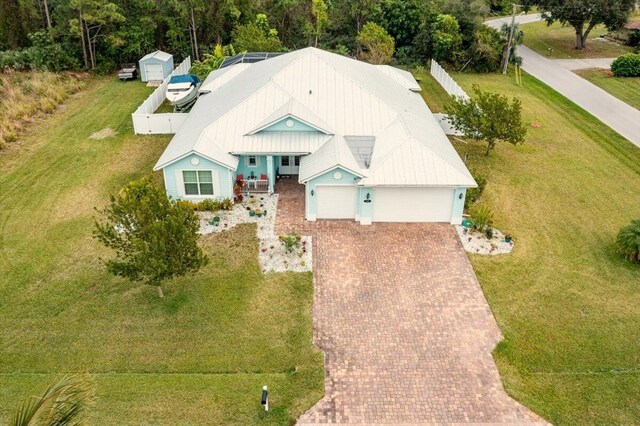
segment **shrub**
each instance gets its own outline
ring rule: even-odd
[[[480,231],[484,231],[486,227],[492,224],[493,217],[493,213],[491,209],[487,205],[483,204],[479,204],[473,209],[472,216],[474,220],[476,228]]]
[[[630,225],[623,227],[619,232],[617,236],[616,243],[619,251],[631,262],[640,263],[640,218],[632,221]]]
[[[300,247],[300,243],[301,237],[297,232],[291,232],[293,233],[283,234],[279,236],[279,240],[281,241],[285,248],[286,252],[290,253],[296,248]]]
[[[487,238],[488,239],[492,239],[494,236],[494,230],[491,226],[487,226],[485,229],[485,235]]]
[[[640,54],[628,53],[629,54],[624,54],[615,59],[611,65],[611,69],[614,75],[618,77],[640,77]]]
[[[178,200],[177,199],[176,204],[180,204],[187,207],[191,210],[193,211],[197,211],[198,209],[198,204],[188,200]]]
[[[209,211],[214,212],[220,210],[222,206],[222,203],[218,201],[211,199],[204,199],[197,204],[197,210],[200,211]]]
[[[233,207],[233,201],[229,198],[225,198],[221,203],[221,209],[224,210],[231,210]]]
[[[484,177],[479,175],[474,177],[478,186],[477,188],[469,188],[467,191],[464,206],[465,210],[467,210],[480,198],[484,191],[488,180]]]

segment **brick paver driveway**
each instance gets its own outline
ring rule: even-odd
[[[423,224],[378,224],[362,226],[349,222],[332,222],[304,223],[293,215],[302,211],[299,198],[281,191],[277,227],[282,231],[298,228],[314,235],[314,276],[315,288],[314,311],[314,343],[325,352],[325,397],[299,419],[299,423],[428,423],[483,422],[498,423],[535,422],[541,420],[505,394],[491,353],[501,335],[460,242],[449,225]]]

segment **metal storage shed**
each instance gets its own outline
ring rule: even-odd
[[[146,82],[152,80],[164,80],[174,69],[173,57],[171,54],[158,50],[144,56],[139,62],[141,81]]]

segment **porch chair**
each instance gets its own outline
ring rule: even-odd
[[[267,174],[261,174],[261,178],[259,179],[264,180],[268,180],[268,178]]]

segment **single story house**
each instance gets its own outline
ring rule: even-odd
[[[153,169],[163,171],[167,194],[173,198],[197,201],[208,198],[233,198],[233,184],[241,177],[247,191],[274,192],[277,177],[290,177],[305,186],[305,214],[307,220],[328,219],[351,219],[363,224],[375,222],[436,222],[461,223],[466,189],[476,187],[476,183],[419,93],[420,86],[409,72],[384,65],[373,65],[311,47],[253,63],[239,63],[213,71],[201,86],[199,99]]]
[[[161,81],[168,77],[174,69],[173,55],[162,51],[158,50],[144,56],[144,57],[139,60],[140,73],[142,82],[155,81]]]

